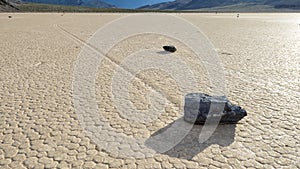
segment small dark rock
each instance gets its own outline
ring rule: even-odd
[[[247,116],[247,112],[245,110],[238,106],[231,104],[229,100],[224,96],[210,96],[206,94],[200,93],[190,93],[185,96],[184,115],[184,117],[185,121],[197,124],[204,124],[207,119],[209,118],[213,120],[214,118],[218,118],[219,119],[221,115],[220,123],[236,123],[244,117]],[[215,104],[214,108],[215,110],[210,114],[211,116],[208,115],[211,107],[211,103]]]
[[[163,48],[166,52],[167,51],[174,53],[177,49],[173,46],[163,46]]]
[[[12,18],[12,16],[8,16],[8,18]]]

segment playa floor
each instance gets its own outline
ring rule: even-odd
[[[73,87],[74,69],[77,59],[87,40],[101,27],[113,20],[129,14],[64,14],[52,13],[36,14],[0,13],[0,20],[0,162],[0,168],[143,168],[300,168],[300,29],[300,14],[241,14],[238,19],[235,14],[172,14],[185,19],[200,29],[214,45],[224,67],[225,85],[229,100],[247,110],[248,115],[236,125],[220,125],[211,138],[202,144],[196,142],[202,126],[194,126],[186,138],[175,147],[166,152],[143,157],[124,157],[118,153],[122,150],[110,148],[111,144],[126,149],[126,142],[118,138],[118,133],[125,137],[147,139],[161,129],[166,129],[173,121],[182,120],[182,95],[176,82],[165,72],[158,70],[147,70],[137,73],[143,81],[134,80],[130,86],[128,100],[140,110],[149,109],[149,88],[154,88],[164,92],[168,97],[165,110],[158,119],[145,123],[129,120],[120,115],[112,99],[112,80],[119,64],[131,53],[143,47],[161,49],[162,45],[175,44],[177,51],[196,73],[196,78],[199,82],[198,92],[210,93],[209,77],[205,72],[205,66],[194,64],[191,49],[172,38],[154,34],[137,35],[122,41],[109,51],[106,60],[101,61],[95,80],[95,99],[98,106],[98,113],[102,114],[108,126],[99,132],[105,132],[99,137],[113,141],[107,147],[100,145],[85,132],[75,108]],[[89,116],[86,121],[94,122]]]

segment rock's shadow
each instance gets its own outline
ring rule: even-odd
[[[160,51],[156,53],[159,53],[157,54],[166,55],[171,53],[167,51]]]
[[[224,147],[228,146],[234,142],[236,124],[220,124],[216,129],[213,134],[208,140],[203,143],[199,143],[198,139],[201,131],[204,125],[195,125],[185,122],[182,117],[174,122],[152,134],[150,138],[145,142],[146,146],[154,150],[159,153],[169,155],[167,156],[180,158],[190,160],[195,156],[211,145],[216,144]],[[174,138],[177,139],[180,134],[180,129],[176,130],[169,129],[181,126],[186,126],[191,125],[190,128],[191,128],[185,137],[177,144],[166,152],[162,152],[163,147],[169,140]],[[154,138],[159,135],[163,135],[160,137],[160,141]],[[172,125],[177,123],[181,125]],[[161,141],[162,146],[156,144],[160,144]],[[164,136],[165,133],[168,136]]]

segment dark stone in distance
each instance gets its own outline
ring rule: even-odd
[[[204,124],[207,119],[212,119],[210,120],[219,119],[221,116],[220,123],[236,123],[244,117],[247,116],[247,112],[239,106],[234,105],[230,103],[230,101],[225,97],[227,96],[210,96],[206,94],[200,93],[190,93],[185,96],[184,115],[184,119],[185,121],[197,124]],[[209,112],[211,108],[212,108],[213,108],[212,112],[209,117]],[[213,102],[214,106],[210,107]]]
[[[12,18],[12,16],[8,16],[8,18]]]
[[[173,46],[163,46],[163,48],[166,52],[167,51],[174,53],[177,49]]]

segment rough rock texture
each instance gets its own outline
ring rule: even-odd
[[[247,115],[246,111],[240,107],[232,104],[230,102],[226,97],[227,96],[210,96],[206,94],[200,93],[191,93],[186,95],[185,99],[184,114],[184,118],[186,121],[198,124],[203,124],[208,118],[212,120],[215,120],[220,119],[220,123],[235,123],[237,122]],[[211,109],[211,113],[209,113],[210,111]]]

